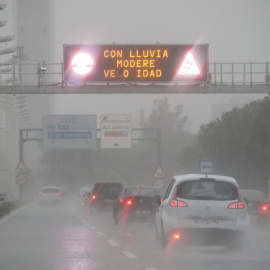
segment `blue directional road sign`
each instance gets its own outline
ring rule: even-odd
[[[43,115],[43,140],[45,148],[63,149],[97,148],[97,139],[96,130],[97,120],[96,115]]]

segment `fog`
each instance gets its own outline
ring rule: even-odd
[[[268,0],[252,1],[223,1],[219,0],[189,1],[178,0],[167,2],[159,0],[137,1],[136,2],[120,0],[112,1],[90,1],[82,0],[78,1],[61,0],[53,2],[54,44],[55,62],[62,62],[63,44],[154,44],[158,42],[162,44],[177,44],[200,43],[209,44],[209,62],[269,62],[269,44],[270,38],[267,33],[269,4]],[[73,95],[65,96],[61,95],[56,97],[55,114],[68,113],[95,113],[99,115],[105,113],[116,114],[127,113],[133,115],[134,126],[138,126],[140,109],[144,109],[147,114],[151,112],[154,99],[163,95],[139,94],[121,94],[117,95]],[[200,126],[220,116],[222,111],[226,111],[236,106],[242,106],[246,103],[265,96],[261,95],[175,95],[168,95],[172,107],[178,104],[184,104],[184,112],[188,117],[187,130],[196,134]],[[215,110],[215,105],[221,108],[219,112]]]
[[[134,140],[130,149],[101,149],[99,132],[96,149],[45,149],[40,141],[25,143],[23,159],[30,172],[22,189],[24,198],[22,207],[6,213],[0,220],[0,269],[7,270],[90,270],[128,270],[138,269],[153,270],[167,269],[174,270],[228,270],[269,270],[270,239],[269,234],[270,223],[262,227],[252,221],[245,233],[243,249],[231,249],[225,244],[205,246],[198,243],[183,245],[171,241],[166,247],[162,247],[162,240],[157,238],[155,219],[143,220],[121,221],[116,225],[111,211],[101,211],[91,215],[89,208],[81,206],[82,198],[78,196],[82,187],[91,186],[100,181],[120,182],[124,185],[140,184],[150,186],[155,185],[157,179],[154,175],[159,165],[164,172],[158,192],[162,197],[173,176],[177,174],[198,172],[198,164],[183,164],[184,149],[188,146],[196,145],[196,136],[201,127],[218,118],[235,107],[241,107],[253,101],[262,99],[268,94],[256,94],[256,85],[252,94],[241,94],[233,92],[229,94],[167,94],[137,94],[133,93],[113,94],[54,94],[51,100],[52,113],[59,115],[97,115],[97,130],[101,126],[100,116],[106,114],[127,114],[132,116],[132,129],[141,128],[143,120],[149,126],[154,117],[149,119],[155,107],[154,102],[167,97],[170,113],[179,105],[183,105],[182,117],[187,117],[184,126],[180,128],[176,127],[167,119],[154,122],[162,132],[160,142],[157,134],[152,134],[152,138],[144,141]],[[200,0],[139,0],[135,1],[123,0],[50,0],[50,28],[41,28],[40,33],[49,34],[49,57],[53,63],[63,63],[63,44],[209,44],[209,63],[270,63],[269,44],[270,46],[269,21],[270,0]],[[41,202],[40,190],[41,186],[60,186],[64,194],[59,204]],[[36,95],[32,115],[40,115],[44,109],[40,105],[45,95]],[[34,37],[30,48],[25,49],[39,56],[40,47],[35,45]],[[23,29],[19,24],[16,29],[24,39]],[[29,23],[34,17],[29,4]],[[33,126],[41,129],[42,119]],[[249,181],[243,177],[241,184]],[[221,216],[221,223],[228,218]]]
[[[38,200],[27,206],[0,220],[0,237],[4,245],[0,246],[0,251],[1,266],[6,270],[33,269],[103,269],[117,269],[121,270],[128,269],[171,269],[192,270],[196,269],[209,270],[224,270],[228,269],[249,270],[267,270],[269,266],[269,239],[268,232],[269,228],[261,229],[252,226],[246,236],[246,244],[242,250],[230,250],[223,246],[184,246],[172,243],[164,250],[159,240],[155,236],[153,221],[132,221],[115,226],[110,212],[101,212],[91,217],[79,207],[79,197],[72,197],[67,193],[64,198],[63,204],[59,205],[50,204],[44,205],[39,204]]]

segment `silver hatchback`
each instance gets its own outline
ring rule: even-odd
[[[156,236],[161,239],[164,247],[169,243],[178,242],[188,244],[219,245],[223,245],[233,247],[240,247],[243,239],[243,232],[249,227],[249,217],[246,205],[242,198],[237,181],[231,177],[216,175],[207,176],[207,175],[192,174],[188,175],[180,175],[173,177],[167,189],[162,202],[160,197],[156,196],[153,201],[161,203],[155,219],[156,227]]]

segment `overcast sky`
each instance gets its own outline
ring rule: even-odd
[[[82,43],[97,44],[115,43],[128,44],[153,44],[157,42],[174,44],[201,43],[209,44],[209,56],[210,62],[270,62],[270,39],[269,30],[270,22],[269,18],[270,0],[166,0],[138,0],[134,1],[126,0],[58,0],[54,3],[55,49],[56,61],[62,62],[63,44],[78,44]],[[129,95],[89,95],[71,95],[67,96],[59,95],[56,100],[56,113],[88,113],[92,114],[113,113],[131,113],[134,118],[138,118],[139,110],[144,107],[146,111],[151,111],[153,99],[164,95],[135,94]],[[179,103],[184,105],[184,113],[189,117],[191,130],[196,132],[200,124],[209,121],[212,117],[210,108],[212,104],[226,103],[233,99],[253,100],[255,96],[233,95],[168,95],[172,106]]]

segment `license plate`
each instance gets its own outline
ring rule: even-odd
[[[195,224],[200,225],[217,225],[219,222],[219,220],[215,219],[195,219]]]

